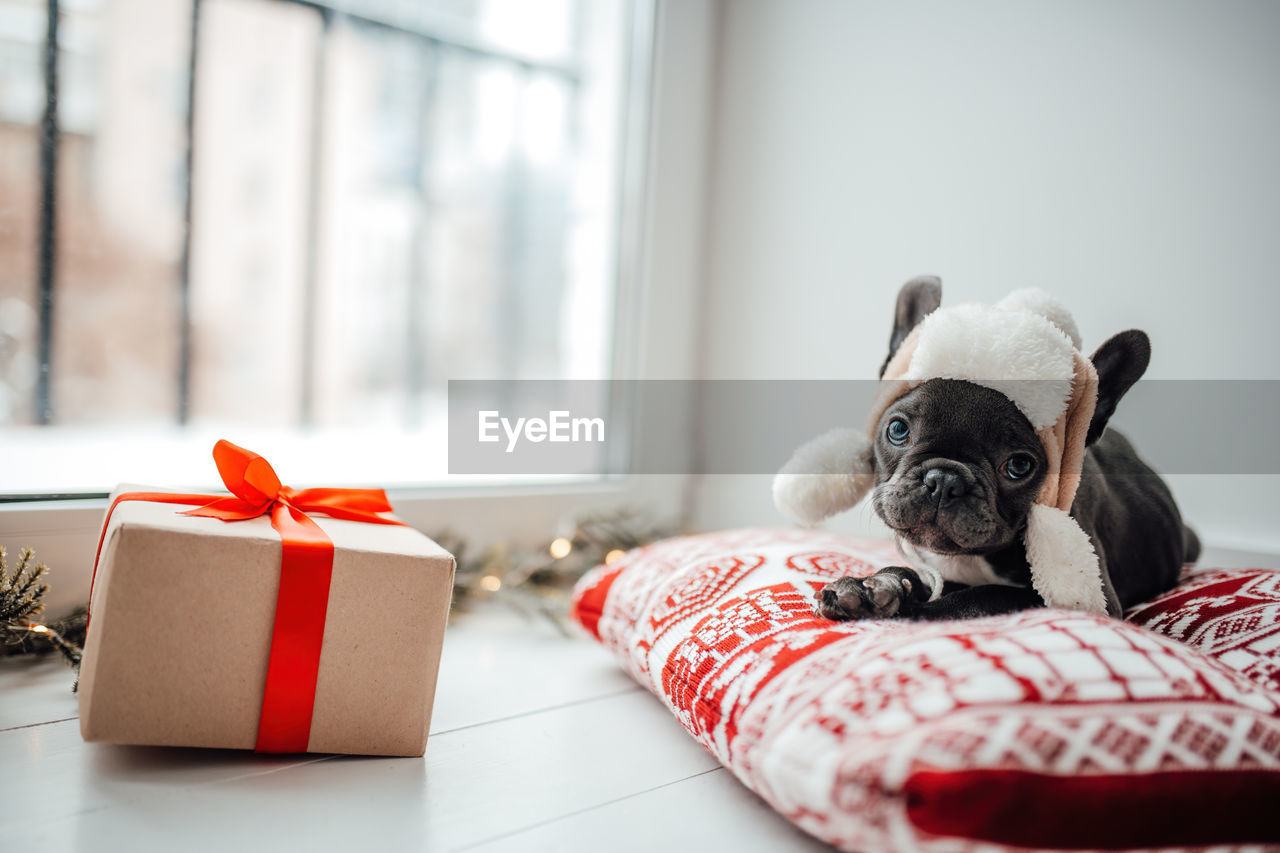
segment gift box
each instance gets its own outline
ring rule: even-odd
[[[214,455],[232,497],[120,489],[113,495],[100,539],[79,688],[80,725],[84,740],[111,743],[255,749],[266,752],[306,752],[420,756],[425,750],[454,573],[454,557],[421,533],[394,520],[381,490],[293,489],[282,486],[265,459],[221,441]]]

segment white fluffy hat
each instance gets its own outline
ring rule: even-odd
[[[865,430],[835,429],[801,446],[776,476],[773,491],[777,508],[799,523],[812,524],[853,506],[875,486],[871,439],[885,410],[897,399],[930,378],[964,380],[996,390],[1008,397],[1027,418],[1043,444],[1050,469],[1030,513],[1024,542],[1034,587],[1048,605],[1102,614],[1107,611],[1098,559],[1088,536],[1069,514],[1081,474],[1087,431],[1097,400],[1097,374],[1091,362],[1079,350],[1081,340],[1073,318],[1060,303],[1040,290],[1018,290],[994,305],[968,303],[933,311],[904,339],[887,364]],[[942,584],[933,583],[935,598]]]

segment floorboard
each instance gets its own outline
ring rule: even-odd
[[[737,850],[820,848],[747,791],[681,728],[660,701],[630,681],[601,647],[496,608],[456,617],[447,635],[426,760],[321,756],[262,756],[244,752],[84,744],[80,739],[70,670],[55,660],[0,660],[0,764],[11,783],[0,803],[0,835],[6,847],[37,846],[43,851],[189,850],[268,849],[348,850],[369,848],[452,850],[577,850],[622,849],[720,849],[731,840]]]
[[[808,835],[780,817],[721,766],[712,770],[570,815],[489,840],[467,849],[480,853],[517,853],[521,851],[582,851],[607,850],[613,853],[642,853],[665,850],[718,851],[731,849],[735,853],[815,853],[832,850],[829,846]]]
[[[75,718],[77,714],[77,700],[71,689],[77,676],[70,667],[51,657],[16,656],[0,659],[0,731],[54,721]]]

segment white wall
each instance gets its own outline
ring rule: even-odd
[[[1061,297],[1075,312],[1088,350],[1119,329],[1137,326],[1149,331],[1155,351],[1148,376],[1163,378],[1280,378],[1276,277],[1280,259],[1280,3],[1211,0],[866,2],[852,0],[721,0],[719,10],[701,374],[711,378],[871,378],[884,355],[895,288],[914,274],[929,272],[944,278],[944,300],[993,299],[1018,286],[1038,285]],[[1280,552],[1274,521],[1280,477],[1178,477],[1175,484],[1186,515],[1213,541]],[[696,505],[694,524],[708,527],[779,521],[769,503],[766,478],[705,478]]]

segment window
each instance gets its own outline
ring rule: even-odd
[[[327,483],[437,483],[445,473],[445,391],[449,378],[603,378],[613,374],[619,282],[634,265],[635,183],[644,133],[650,5],[638,0],[0,0],[0,468],[3,493],[100,492],[122,479],[207,485],[211,442],[224,436],[268,454],[282,471],[299,470]]]

